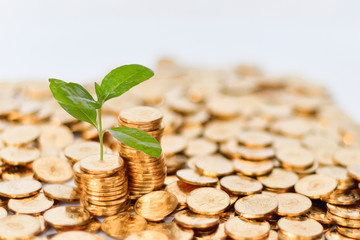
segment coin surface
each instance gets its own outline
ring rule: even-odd
[[[308,211],[309,211],[312,205],[312,201],[307,197],[303,195],[295,193],[280,193],[282,194],[277,194],[275,197],[278,202],[278,208],[276,211],[277,214],[281,216],[297,216],[302,215]]]
[[[318,199],[331,193],[332,191],[336,189],[337,183],[336,179],[326,175],[317,174],[313,174],[305,177],[299,180],[295,185],[295,190],[296,192],[304,195],[312,199]]]
[[[125,213],[120,213],[116,215],[112,216],[106,218],[101,225],[101,230],[109,236],[118,239],[122,239],[129,235],[146,229],[147,223],[147,221],[142,216],[138,215],[133,215],[129,212],[123,212]]]
[[[32,216],[26,215],[11,215],[0,219],[0,238],[3,239],[29,239],[35,235],[40,231],[40,224],[39,220]]]
[[[360,229],[356,228],[350,228],[339,226],[337,226],[336,230],[341,234],[347,237],[348,237],[356,239],[360,239]]]
[[[164,190],[173,194],[177,197],[179,205],[187,206],[186,205],[187,197],[190,193],[193,190],[199,187],[191,185],[190,185],[181,181],[177,181],[168,185]]]
[[[50,239],[55,240],[68,240],[72,239],[91,240],[103,240],[105,239],[97,235],[83,231],[67,231],[65,232],[61,232],[55,235]]]
[[[80,193],[73,187],[68,185],[60,184],[49,184],[45,186],[44,186],[43,190],[45,195],[50,198],[55,200],[69,202],[76,201],[80,199]]]
[[[186,146],[185,153],[186,155],[191,157],[194,156],[205,156],[210,155],[216,152],[217,148],[217,146],[215,143],[203,138],[197,138],[199,139],[195,139],[188,141],[187,148]]]
[[[278,226],[282,234],[283,235],[289,237],[287,238],[296,239],[313,239],[318,238],[322,235],[323,231],[324,230],[322,225],[316,221],[312,219],[304,217],[298,217],[294,218],[288,217],[282,217],[278,222]]]
[[[263,186],[260,182],[256,180],[251,178],[243,177],[236,175],[230,175],[232,176],[228,176],[221,178],[220,183],[221,187],[227,191],[237,195],[248,195],[260,192],[261,191]]]
[[[299,178],[298,178],[297,174],[280,168],[274,168],[272,172],[269,175],[261,177],[258,177],[258,180],[266,187],[272,189],[287,189],[293,187],[297,182]]]
[[[169,239],[188,240],[192,240],[194,235],[194,231],[189,229],[185,229],[178,226],[176,223],[172,222],[166,222],[162,223],[152,223],[148,224],[147,229],[148,230],[157,231],[162,233],[166,235]]]
[[[71,166],[68,162],[69,161],[56,157],[44,157],[37,159],[33,164],[33,169],[37,178],[45,182],[52,183],[63,183],[69,181],[73,176],[73,174]]]
[[[318,206],[312,206],[310,210],[306,214],[306,216],[315,220],[323,224],[327,224],[328,225],[334,222],[329,218],[328,217],[327,213],[325,209]]]
[[[26,148],[21,148],[7,147],[2,149],[1,148],[0,155],[1,159],[7,164],[16,166],[19,165],[25,165],[30,163],[37,159],[40,155],[40,151],[38,149],[34,148],[30,149]]]
[[[283,167],[288,169],[295,170],[304,170],[310,167],[314,162],[314,158],[313,154],[309,151],[303,148],[299,147],[286,147],[288,148],[277,149],[276,154],[277,159],[280,161]]]
[[[187,210],[183,210],[179,212],[177,212],[174,216],[174,221],[181,226],[185,228],[198,229],[205,229],[217,226],[219,223],[219,218],[218,216],[214,216],[204,215],[194,213]]]
[[[61,207],[57,207],[47,210],[43,215],[45,220],[51,225],[56,228],[57,227],[70,227],[75,226],[84,225],[89,222],[90,218],[90,215],[88,211],[79,206],[59,206]]]
[[[353,240],[353,238],[350,238],[346,237],[338,232],[334,229],[329,229],[331,230],[326,231],[324,235],[326,240]]]
[[[270,230],[270,224],[267,222],[262,222],[243,220],[238,217],[234,217],[226,222],[225,225],[225,233],[233,239],[239,240],[262,239],[266,238],[269,234]]]
[[[181,169],[176,172],[176,176],[181,180],[189,184],[195,185],[198,186],[214,186],[218,182],[218,178],[213,177],[209,177],[200,175],[193,170],[194,169]]]
[[[124,239],[127,240],[150,240],[154,239],[161,240],[169,240],[169,239],[165,234],[158,231],[148,230],[144,230],[146,231],[142,231],[135,233],[134,233]]]
[[[360,190],[358,189],[352,189],[350,190],[336,190],[331,193],[325,197],[321,198],[322,201],[333,204],[338,205],[347,205],[356,204],[360,199]]]
[[[0,218],[3,218],[7,216],[8,214],[7,210],[5,208],[1,207],[0,208]]]
[[[241,198],[235,203],[234,208],[236,213],[240,216],[249,219],[260,219],[265,217],[277,210],[278,206],[278,202],[276,198],[275,197],[271,197],[263,194],[255,194],[253,195],[252,195]]]
[[[141,216],[150,221],[158,221],[162,220],[176,209],[178,202],[176,196],[171,193],[164,191],[154,191],[143,196],[138,199],[135,204],[134,209],[137,214]]]
[[[2,139],[5,145],[11,147],[20,147],[25,145],[37,139],[40,135],[40,131],[39,127],[32,125],[18,125],[20,126],[15,126],[7,129],[3,132],[2,137]]]
[[[98,155],[92,155],[85,158],[80,161],[80,169],[85,172],[87,173],[94,174],[110,174],[114,173],[120,169],[124,164],[123,160],[119,156],[107,154],[104,154],[104,159],[100,160]]]
[[[339,164],[339,165],[347,167],[347,166],[352,165],[359,165],[360,163],[360,150],[358,149],[353,149],[343,148],[336,151],[333,157],[335,163]]]
[[[64,155],[70,160],[74,162],[78,162],[82,159],[92,155],[100,154],[100,145],[98,142],[86,141],[85,142],[81,142],[72,144],[68,146],[64,149]],[[112,153],[111,149],[110,149],[105,146],[104,147],[104,153],[106,154],[110,154]]]
[[[54,149],[61,150],[73,143],[74,139],[74,135],[73,134],[69,128],[63,125],[58,126],[54,125],[45,125],[41,127],[41,133],[39,139],[39,143],[42,149],[43,148],[49,148]]]
[[[180,135],[163,135],[161,143],[162,151],[165,155],[166,156],[170,156],[183,151],[186,148],[187,144],[187,139],[184,137]]]
[[[134,107],[122,110],[120,113],[119,118],[124,122],[137,124],[148,123],[153,123],[158,122],[162,120],[163,116],[162,112],[152,107],[140,106],[138,107]]]
[[[238,139],[240,143],[248,147],[266,147],[272,144],[273,140],[272,136],[269,133],[261,131],[243,131],[245,132],[241,132],[238,136]]]
[[[49,199],[42,193],[39,193],[39,194],[33,197],[21,199],[10,199],[8,203],[8,208],[12,211],[16,213],[25,214],[39,214],[47,210],[53,206],[55,200]]]
[[[240,146],[237,148],[237,152],[241,158],[250,160],[259,161],[266,160],[271,158],[274,157],[275,153],[273,149],[268,147],[269,148],[258,148],[260,149],[254,148],[252,148]]]
[[[188,208],[192,211],[196,213],[208,215],[215,215],[225,211],[230,204],[230,199],[229,195],[225,192],[214,188],[205,187],[203,188],[199,188],[194,190],[189,194],[187,198],[187,202]]]
[[[355,219],[360,220],[360,209],[356,206],[343,206],[335,205],[328,203],[327,206],[328,211],[334,214],[343,218],[351,219]]]
[[[218,177],[228,175],[232,173],[234,171],[232,161],[228,160],[220,155],[213,155],[211,156],[205,156],[198,159],[195,164],[196,169],[203,175],[205,176],[214,177]]]
[[[252,161],[239,159],[235,159],[234,161],[233,159],[234,170],[248,176],[260,176],[265,175],[271,172],[274,166],[273,161],[269,160],[259,161]]]
[[[13,198],[22,198],[32,196],[39,192],[42,186],[43,185],[39,182],[35,180],[29,179],[17,179],[15,180],[0,182],[0,196],[4,197]]]

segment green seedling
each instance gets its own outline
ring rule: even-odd
[[[105,132],[108,132],[119,141],[128,146],[141,151],[153,157],[159,157],[161,153],[161,147],[157,140],[148,134],[138,129],[126,127],[118,127],[106,130],[102,130],[102,125],[101,112],[103,104],[107,101],[111,99],[119,96],[131,89],[131,88],[152,77],[154,74],[151,70],[143,66],[135,64],[121,66],[113,70],[105,76],[100,85],[95,82],[95,88],[97,99],[96,101],[87,90],[82,86],[76,83],[69,82],[69,83],[53,78],[49,79],[51,91],[54,97],[64,110],[77,119],[87,122],[94,126],[97,130],[99,136],[100,146],[100,160],[103,160],[103,137]]]

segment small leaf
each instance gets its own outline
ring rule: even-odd
[[[112,98],[117,97],[121,95],[133,87],[146,80],[152,77],[154,74],[151,70],[143,66],[135,64],[130,64],[132,65],[127,65],[121,66],[113,70],[108,74],[105,77],[102,81],[101,86],[104,94],[103,97],[103,102],[104,102]]]
[[[111,135],[121,142],[130,147],[142,151],[147,154],[153,157],[159,157],[161,153],[161,147],[158,141],[150,135],[147,133],[140,130],[134,128],[124,127],[116,127],[118,128],[114,128],[107,130]]]
[[[96,123],[97,114],[96,109],[101,106],[97,103],[86,89],[80,85],[75,83],[67,83],[61,80],[55,79],[49,79],[50,84],[50,88],[52,92],[54,97],[57,101],[63,108],[66,111],[71,115],[76,118],[87,122],[91,124],[97,128],[97,121]]]
[[[103,105],[104,101],[103,103],[103,94],[104,94],[102,89],[100,85],[96,82],[95,83],[95,89],[97,97],[98,103],[101,105]]]

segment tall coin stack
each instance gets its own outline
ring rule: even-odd
[[[126,174],[125,173],[124,162],[122,158],[116,155],[104,154],[104,159],[100,161],[98,153],[82,159],[79,163],[74,165],[75,172],[79,171],[75,168],[80,168],[80,174],[76,173],[75,176],[80,176],[81,180],[80,184],[82,189],[81,198],[81,205],[91,213],[96,216],[105,216],[114,215],[120,212],[125,211],[129,208],[130,204]]]
[[[119,155],[125,160],[125,165],[127,173],[129,184],[130,199],[136,199],[149,192],[160,189],[163,185],[166,175],[166,163],[163,154],[158,158],[150,156],[140,151],[120,143]],[[162,123],[163,115],[159,110],[151,107],[142,106],[126,109],[120,112],[118,120],[119,120],[119,126],[135,128],[146,132],[155,138],[160,143],[164,128]]]

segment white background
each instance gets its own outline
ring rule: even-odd
[[[356,121],[360,122],[359,96],[360,86],[359,80],[360,32],[360,1],[356,0],[211,0],[183,0],[179,1],[163,0],[96,0],[0,0],[0,81],[30,79],[40,79],[45,80],[51,76],[68,81],[83,82],[101,78],[111,69],[123,64],[137,63],[152,67],[159,57],[171,56],[186,64],[229,68],[239,63],[256,63],[271,74],[292,73],[301,74],[311,80],[325,84],[330,90],[336,100]]]

